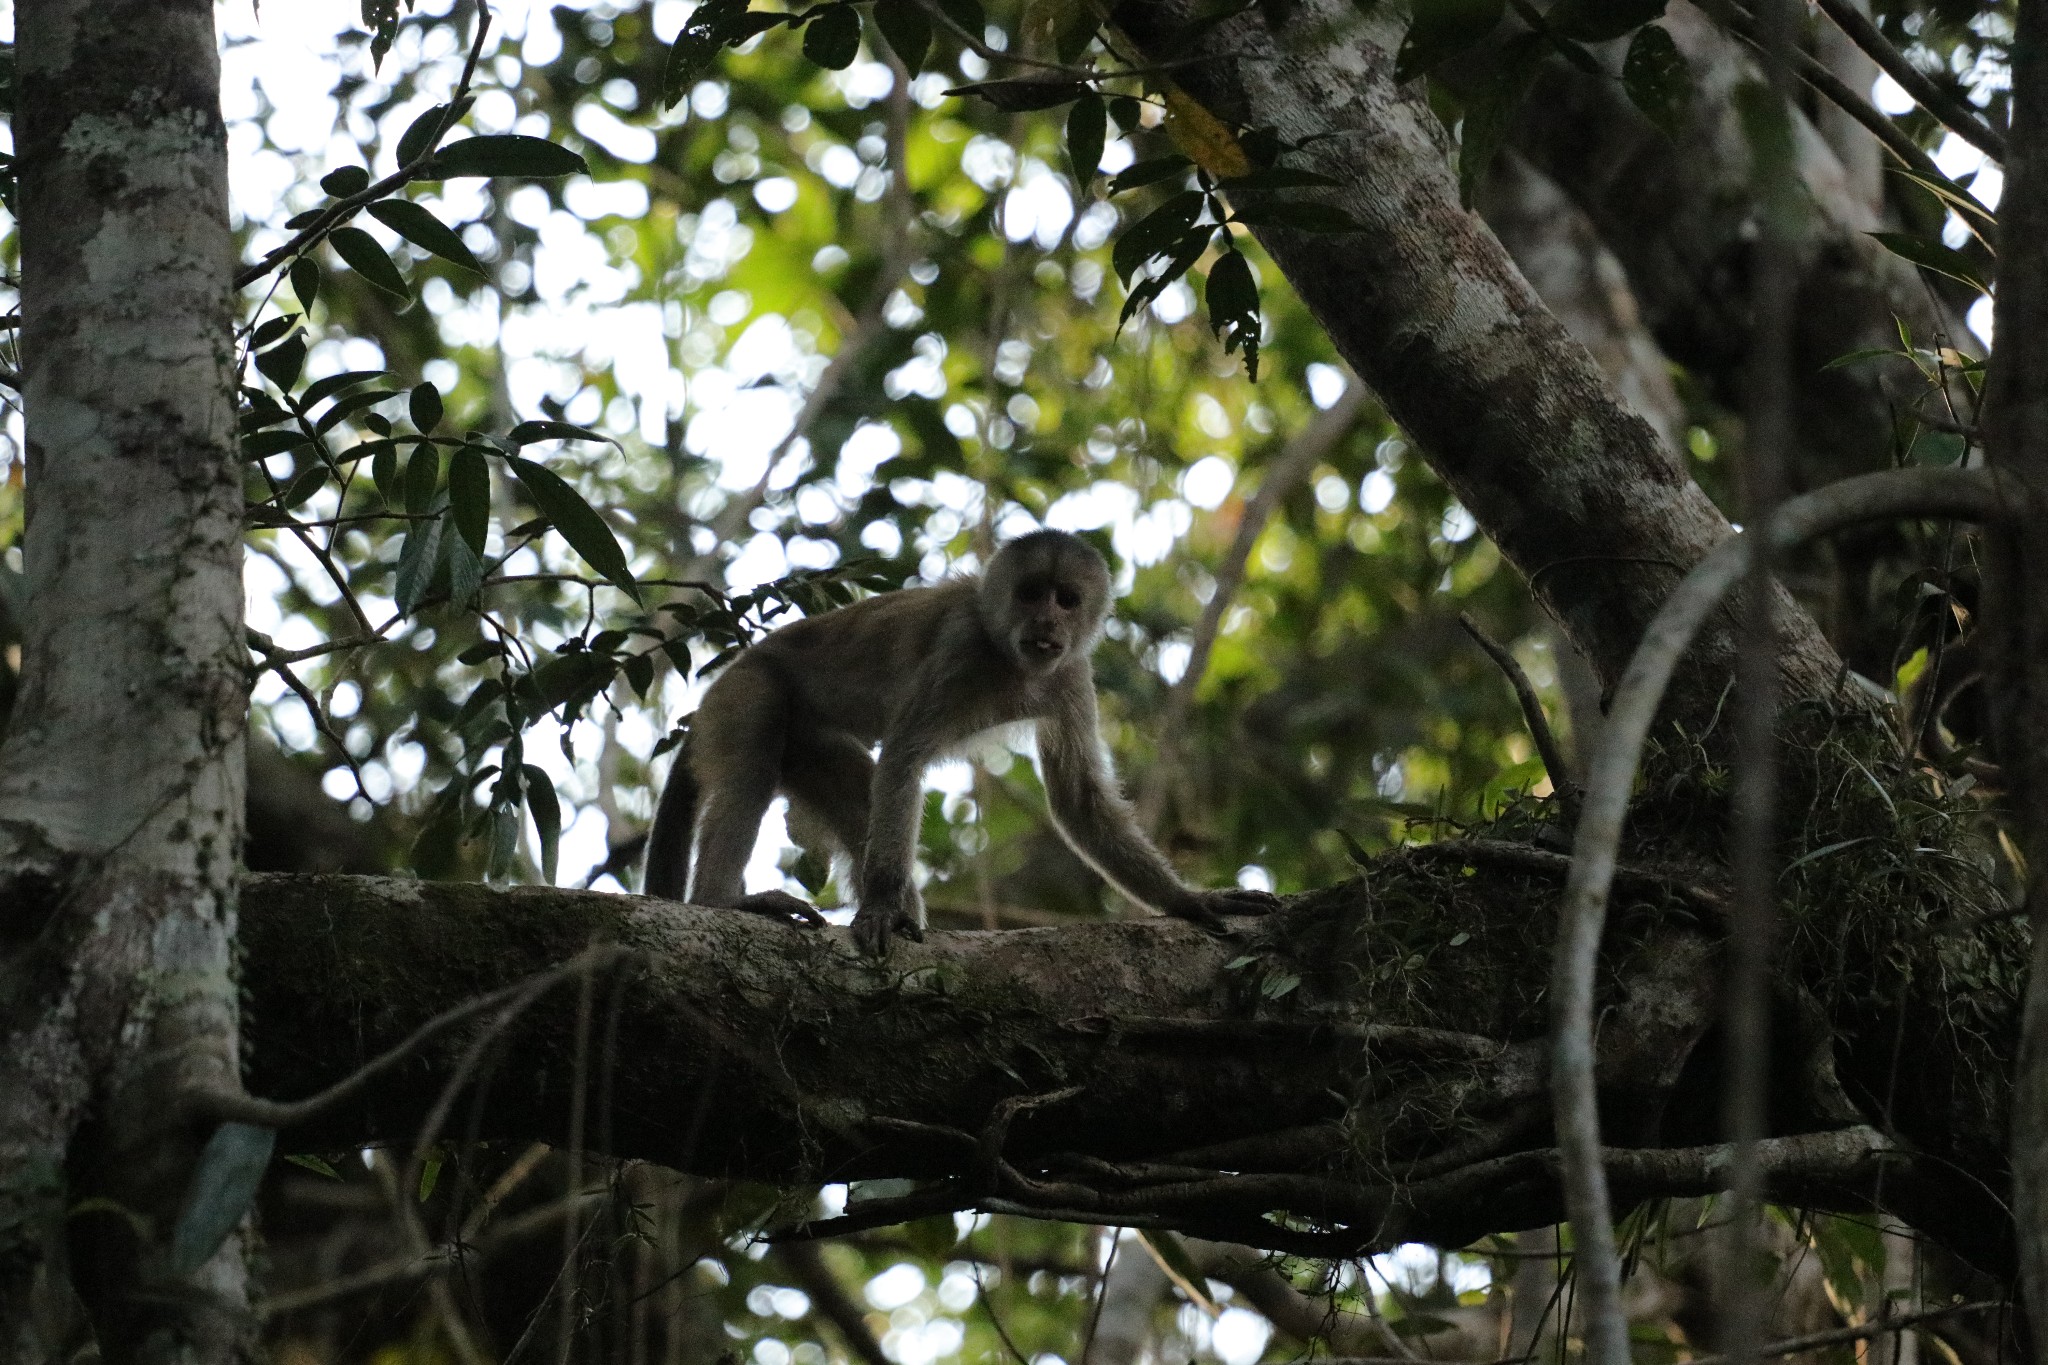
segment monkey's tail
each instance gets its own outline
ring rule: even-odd
[[[690,763],[690,741],[680,747],[660,799],[648,838],[643,886],[644,894],[667,900],[683,900],[688,886],[699,788]]]

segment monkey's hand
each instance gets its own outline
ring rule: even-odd
[[[824,927],[827,922],[815,906],[781,890],[771,890],[745,895],[734,908],[751,913],[760,914],[809,927]]]
[[[1186,897],[1165,908],[1167,915],[1186,920],[1212,933],[1228,932],[1228,926],[1223,917],[1230,915],[1260,915],[1268,913],[1279,907],[1280,899],[1271,893],[1247,888],[1227,888],[1210,890],[1194,890],[1187,893]]]
[[[920,942],[924,940],[925,916],[921,894],[913,884],[905,883],[895,886],[874,885],[864,889],[852,927],[855,944],[864,955],[877,958],[886,957],[893,935],[900,935]]]

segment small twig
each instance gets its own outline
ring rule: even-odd
[[[264,1099],[237,1092],[201,1090],[188,1095],[188,1102],[198,1114],[219,1121],[231,1121],[282,1130],[305,1123],[354,1096],[371,1081],[412,1056],[445,1030],[494,1009],[505,1008],[499,1028],[559,982],[614,964],[631,955],[631,950],[616,946],[602,946],[590,949],[555,968],[453,1007],[425,1022],[400,1043],[321,1092],[298,1101],[284,1102]]]
[[[1578,791],[1539,700],[1525,671],[1509,650],[1489,636],[1468,613],[1460,612],[1458,622],[1508,678],[1515,693],[1527,726],[1552,783],[1552,788],[1560,799],[1570,802],[1577,799]]]
[[[317,696],[292,670],[288,664],[280,661],[266,645],[258,642],[268,639],[257,632],[248,629],[247,634],[251,646],[266,654],[266,668],[275,672],[306,708],[317,731],[330,742],[352,774],[359,796],[375,805],[368,793],[363,773],[355,757],[349,752],[344,738],[333,729]]]
[[[1943,125],[2001,163],[2006,161],[2006,140],[1975,112],[1938,86],[1885,37],[1872,20],[1846,0],[1817,0],[1819,7],[1847,37]]]
[[[989,1299],[987,1287],[982,1278],[980,1261],[969,1260],[969,1269],[977,1289],[977,1299],[996,1334],[1018,1365],[1030,1365],[1029,1361],[1013,1341]]]

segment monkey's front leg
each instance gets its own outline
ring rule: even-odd
[[[861,862],[862,875],[858,909],[852,927],[857,947],[868,956],[885,957],[894,934],[922,942],[926,925],[925,905],[912,877],[921,804],[921,779],[929,758],[922,747],[885,741],[875,770],[866,853]]]

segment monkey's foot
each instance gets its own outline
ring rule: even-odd
[[[852,927],[856,947],[866,956],[878,958],[886,956],[893,936],[898,935],[920,942],[924,940],[924,927],[917,902],[909,901],[890,909],[878,904],[871,909],[865,903],[856,914]]]
[[[784,891],[770,890],[743,896],[734,908],[750,913],[760,914],[808,927],[824,927],[827,922],[816,907]]]

